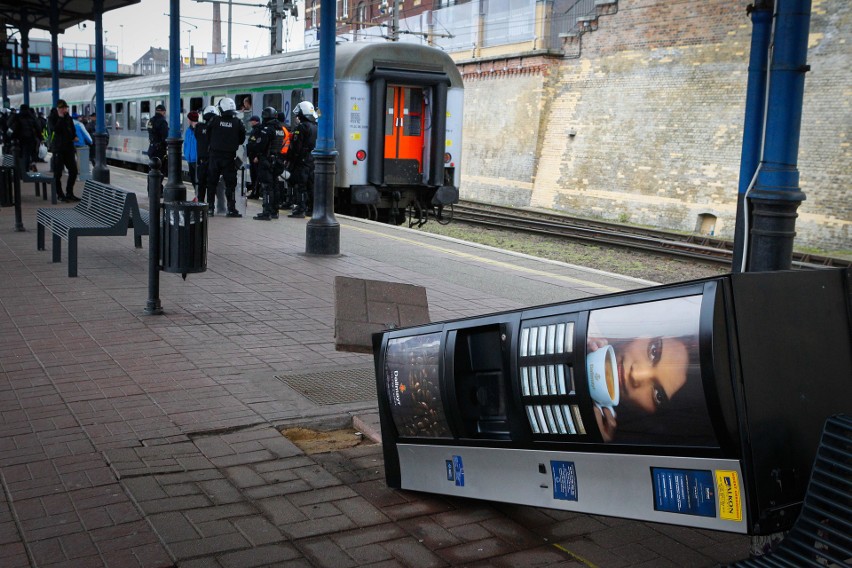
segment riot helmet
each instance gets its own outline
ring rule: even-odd
[[[300,118],[307,117],[311,117],[315,120],[318,116],[315,111],[314,107],[312,103],[308,101],[302,101],[294,108],[293,113],[295,116]]]
[[[202,117],[205,122],[209,122],[213,116],[219,116],[219,110],[216,106],[210,105],[205,107],[202,113]]]
[[[218,106],[221,112],[221,116],[231,116],[235,113],[236,109],[236,105],[233,99],[228,97],[224,97],[218,102]]]
[[[261,116],[263,123],[273,119],[277,118],[277,112],[274,107],[268,106],[270,107],[265,107],[262,111]]]

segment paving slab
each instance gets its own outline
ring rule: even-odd
[[[381,447],[369,440],[380,438],[370,354],[336,351],[334,282],[339,277],[394,283],[425,288],[431,320],[438,321],[642,287],[646,282],[411,231],[340,216],[341,254],[332,258],[305,255],[306,220],[283,218],[271,223],[252,223],[258,202],[240,203],[248,215],[242,219],[210,218],[207,271],[187,277],[162,273],[158,283],[164,315],[146,316],[148,243],[136,250],[132,236],[80,238],[78,278],[68,278],[64,263],[52,263],[50,252],[35,250],[35,210],[45,204],[23,191],[24,232],[15,232],[12,208],[0,212],[0,566],[186,567],[317,566],[709,566],[748,556],[746,537],[548,510],[392,490],[385,486]],[[366,435],[364,444],[348,449],[308,455],[279,433],[296,424],[316,428],[353,427]],[[138,193],[145,207],[145,175],[111,168],[111,183]]]

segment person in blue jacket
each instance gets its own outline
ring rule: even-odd
[[[195,129],[199,119],[198,111],[190,111],[187,115],[189,126],[186,130],[184,138],[183,151],[183,159],[188,163],[189,178],[197,197],[197,182],[196,169],[198,153],[197,148],[197,139],[195,133]]]
[[[74,147],[79,148],[86,146],[91,146],[93,143],[92,139],[85,127],[79,120],[80,116],[78,113],[72,113],[72,120],[74,124],[76,133],[76,137],[74,141]]]

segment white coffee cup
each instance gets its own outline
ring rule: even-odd
[[[614,348],[610,345],[606,345],[587,355],[587,373],[590,393],[593,400],[599,408],[609,408],[615,416],[614,407],[618,405],[620,397],[617,363]]]

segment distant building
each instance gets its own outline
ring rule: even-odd
[[[133,73],[137,75],[151,75],[169,72],[169,51],[165,49],[150,47],[148,51],[135,62],[132,65]]]
[[[145,54],[132,64],[133,74],[138,75],[148,75],[165,73],[169,73],[169,50],[151,47]],[[225,62],[226,57],[224,53],[218,53],[211,52],[198,55],[193,53],[192,58],[181,55],[181,68],[194,67],[199,66],[212,65]],[[239,59],[239,57],[235,56],[231,59]]]

